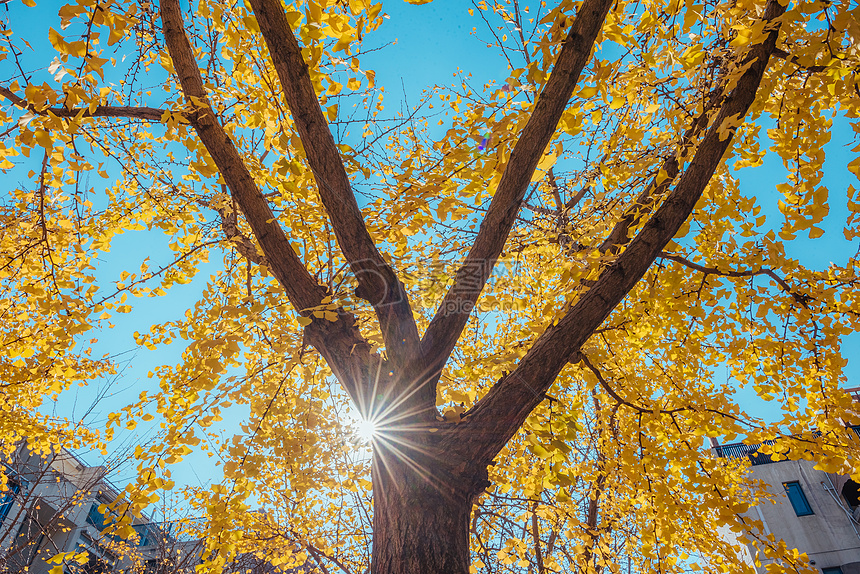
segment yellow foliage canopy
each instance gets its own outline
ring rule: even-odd
[[[374,572],[619,571],[685,572],[695,560],[707,572],[741,571],[730,543],[713,534],[721,524],[763,538],[743,515],[758,495],[743,481],[743,468],[706,455],[707,437],[777,439],[776,451],[816,459],[829,470],[857,475],[858,443],[846,426],[860,422],[846,387],[844,338],[858,328],[858,253],[833,255],[834,263],[806,266],[790,256],[792,240],[832,235],[824,150],[834,130],[858,129],[860,14],[845,0],[642,1],[478,2],[470,11],[510,66],[504,82],[431,87],[414,107],[391,119],[382,115],[384,90],[361,61],[386,17],[383,5],[369,0],[199,1],[183,12],[177,2],[75,1],[42,27],[19,24],[49,5],[16,9],[2,24],[0,169],[5,175],[0,214],[0,443],[8,452],[24,438],[36,449],[89,446],[104,450],[118,429],[153,424],[158,438],[135,449],[138,477],[125,491],[130,509],[140,513],[172,485],[169,468],[197,451],[217,457],[224,475],[209,487],[184,487],[190,512],[205,516],[206,568],[217,570],[242,552],[255,552],[285,569],[307,561],[326,571]],[[116,372],[116,360],[91,350],[121,313],[135,313],[135,298],[164,296],[171,286],[201,284],[201,297],[169,321],[145,324],[134,340],[150,350],[182,345],[180,360],[153,370],[154,386],[98,428],[46,415],[45,406],[76,384],[87,385]],[[130,250],[116,275],[98,262],[127,231],[154,245],[166,239],[167,255]],[[739,177],[771,156],[784,164],[785,176],[752,194],[742,192]],[[785,418],[767,423],[738,407],[739,387],[780,402]],[[373,425],[373,462],[354,445],[350,408]],[[850,184],[843,233],[848,242],[860,238],[860,196]],[[809,567],[779,544],[763,546],[790,571]],[[352,131],[334,141],[331,125]],[[860,176],[860,157],[846,167]]]

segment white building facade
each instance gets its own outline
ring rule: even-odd
[[[745,516],[762,522],[765,534],[773,534],[775,538],[784,540],[789,548],[795,548],[809,556],[810,562],[824,574],[860,574],[860,486],[848,477],[815,469],[815,462],[806,460],[785,460],[774,462],[769,456],[757,452],[757,446],[734,444],[712,447],[715,456],[725,458],[747,458],[751,461],[750,478],[764,482],[774,501],[754,506]],[[764,574],[770,561],[752,544],[748,544],[740,558],[760,574]],[[756,557],[761,565],[756,566]]]

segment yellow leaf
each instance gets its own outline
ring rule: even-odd
[[[55,29],[51,27],[48,32],[49,40],[51,44],[58,52],[63,53],[68,53],[68,45],[63,38]]]
[[[123,36],[123,31],[115,28],[111,28],[109,32],[108,45],[111,46],[121,40]]]
[[[585,86],[581,88],[578,94],[581,98],[589,98],[595,95],[598,91],[596,86]]]
[[[159,56],[159,61],[164,69],[170,73],[174,73],[174,69],[173,65],[172,60],[168,54],[164,53]]]
[[[258,34],[260,31],[259,25],[256,19],[253,15],[248,15],[243,17],[243,21],[248,29]]]
[[[67,556],[74,553],[68,552],[62,552],[47,558],[46,562],[50,564],[62,564],[66,557]]]
[[[41,130],[36,130],[35,135],[36,142],[48,151],[53,147],[53,141],[50,135],[47,131]]]
[[[554,165],[557,159],[557,155],[553,152],[542,156],[532,177],[532,182],[541,180],[549,169]]]

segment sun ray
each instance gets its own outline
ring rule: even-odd
[[[373,420],[363,419],[363,418],[357,423],[356,434],[363,442],[370,442],[375,438],[377,430],[377,425]]]

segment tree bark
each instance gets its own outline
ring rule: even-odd
[[[389,359],[396,366],[402,365],[415,356],[419,341],[419,336],[405,289],[392,269],[385,261],[371,238],[354,194],[338,148],[333,137],[310,78],[308,66],[302,55],[301,47],[290,26],[281,0],[249,0],[255,15],[283,90],[283,94],[302,142],[307,160],[316,180],[320,197],[331,222],[339,245],[351,268],[359,285],[356,291],[357,296],[370,302],[375,308]],[[428,407],[435,405],[435,392],[431,389],[425,396],[422,404],[412,404],[414,410],[424,412],[425,418],[433,416]]]
[[[469,481],[453,481],[447,470],[439,467],[438,457],[429,467],[411,456],[404,462],[402,450],[378,443],[374,445],[373,476],[374,511],[373,518],[373,540],[371,572],[375,574],[466,574],[470,569],[470,518],[473,496],[472,489],[464,485]]]
[[[159,6],[166,46],[174,65],[184,97],[197,109],[188,118],[219,170],[232,196],[240,208],[266,258],[271,272],[284,288],[288,299],[299,313],[311,319],[311,323],[305,327],[305,336],[308,342],[317,348],[354,402],[360,408],[366,403],[365,396],[371,371],[379,362],[360,333],[354,316],[341,308],[337,309],[339,321],[331,322],[314,316],[307,310],[320,304],[328,293],[310,274],[295,252],[266,199],[254,180],[230,137],[218,122],[216,114],[209,104],[203,81],[189,40],[185,32],[179,0],[163,0]]]

